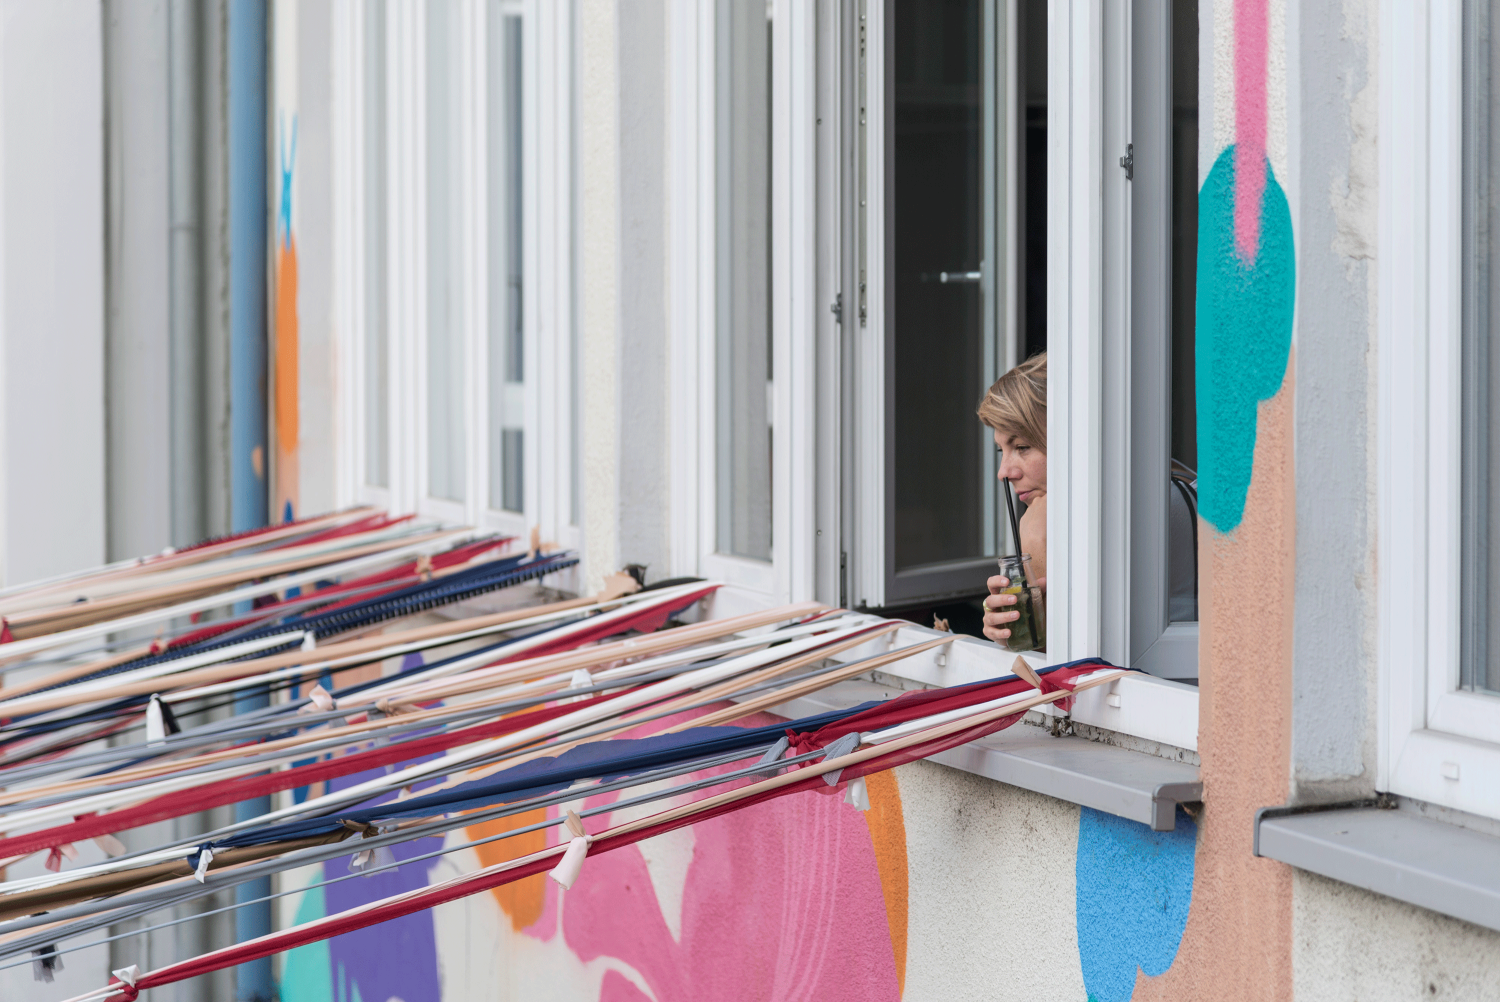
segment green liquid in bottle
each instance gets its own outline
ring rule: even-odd
[[[1002,572],[1011,582],[1000,594],[1016,595],[1017,600],[1014,605],[1001,606],[997,611],[1015,610],[1020,614],[1018,619],[1005,625],[1011,635],[1003,642],[1006,650],[1017,652],[1040,651],[1045,649],[1045,625],[1044,598],[1040,589],[1030,585],[1026,564],[1030,561],[1024,557],[1002,557],[999,562]]]

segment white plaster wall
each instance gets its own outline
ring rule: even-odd
[[[620,450],[617,403],[619,391],[619,179],[617,17],[616,0],[579,0],[576,10],[577,98],[576,102],[578,211],[577,292],[580,353],[580,490],[582,529],[582,593],[591,594],[601,588],[604,575],[619,567],[618,487]]]
[[[1080,811],[1076,805],[929,762],[916,762],[896,770],[906,828],[909,883],[908,955],[904,997],[911,1000],[952,999],[1084,1000],[1086,996],[1077,948],[1075,867]]]
[[[106,359],[108,559],[121,559],[158,551],[172,543],[170,338],[169,169],[170,143],[167,0],[107,0],[103,6],[106,55],[105,103],[111,125],[106,130],[106,182],[107,300]]]
[[[1293,997],[1302,1002],[1390,1002],[1429,999],[1478,1002],[1500,998],[1500,934],[1471,924],[1299,870],[1294,879]]]
[[[104,447],[103,82],[101,8],[97,0],[0,0],[0,481],[0,577],[7,585],[101,562],[105,554]]]

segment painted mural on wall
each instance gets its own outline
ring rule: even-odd
[[[928,958],[944,939],[943,929],[910,929],[912,899],[932,890],[910,884],[907,824],[928,825],[933,819],[908,813],[899,770],[868,777],[869,811],[862,811],[844,801],[842,786],[779,799],[588,859],[574,888],[564,891],[542,874],[437,909],[291,951],[283,959],[280,981],[283,1002],[381,1002],[494,997],[621,1002],[758,999],[859,1002],[902,999],[912,949]],[[1067,837],[1075,846],[1077,883],[1077,950],[1056,942],[1055,960],[1073,971],[1060,982],[1079,986],[1096,1002],[1127,1000],[1138,976],[1160,974],[1175,958],[1190,903],[1196,826],[1183,814],[1172,833],[1155,833],[1139,823],[1075,808]],[[293,897],[296,924],[481,866],[510,859],[549,845],[555,837],[538,831],[410,865],[372,878],[354,877]],[[541,810],[475,825],[449,837],[455,844],[534,824],[550,813]],[[671,802],[608,812],[597,823],[614,825],[675,805]],[[292,878],[293,884],[349,875],[341,858]],[[998,941],[993,955],[972,961],[1004,968],[1010,954]],[[437,843],[398,846],[398,859],[433,852]],[[613,804],[615,793],[581,800],[589,808]],[[760,714],[740,726],[762,726],[775,720]],[[370,777],[354,775],[337,782],[342,787]]]
[[[276,444],[273,512],[283,521],[293,521],[299,506],[299,342],[297,245],[293,222],[293,198],[297,142],[297,115],[293,113],[282,120],[278,135],[278,171],[279,205],[277,217],[275,252],[275,283],[274,392],[273,418]]]

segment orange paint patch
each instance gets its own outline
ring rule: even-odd
[[[298,467],[299,421],[299,375],[298,268],[295,238],[288,233],[287,239],[277,245],[274,383],[274,419],[276,442],[276,502],[272,518],[282,516],[289,501],[294,514],[299,508],[299,471]]]
[[[1261,403],[1253,471],[1242,524],[1226,536],[1200,521],[1200,750],[1205,809],[1200,819],[1192,904],[1174,966],[1154,979],[1138,973],[1133,999],[1178,1002],[1232,998],[1257,1002],[1291,1002],[1292,872],[1285,864],[1252,856],[1254,810],[1285,803],[1289,792],[1292,638],[1295,557],[1295,497],[1292,357],[1278,395]]]
[[[908,884],[909,878],[906,837],[899,786],[894,769],[866,776],[870,808],[865,814],[875,854],[887,916],[899,990],[903,992],[908,940]]]
[[[513,930],[519,931],[532,925],[541,918],[545,902],[545,874],[539,873],[490,890],[510,921]],[[474,847],[481,862],[486,867],[512,860],[547,848],[547,833],[544,828],[535,831],[509,837]],[[471,840],[490,837],[547,820],[547,808],[538,809],[492,820],[466,827],[467,837]]]

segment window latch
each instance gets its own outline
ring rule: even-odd
[[[1133,170],[1135,162],[1133,152],[1133,143],[1128,143],[1125,154],[1119,158],[1119,166],[1125,170],[1127,181],[1133,181]]]
[[[843,321],[843,315],[842,292],[836,294],[835,300],[830,306],[830,312],[834,315],[836,323],[841,326]]]

